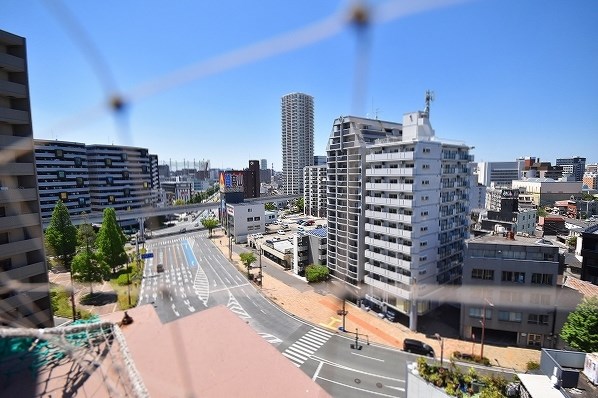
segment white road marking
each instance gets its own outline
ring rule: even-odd
[[[374,395],[386,397],[395,398],[395,396],[381,393],[370,390],[360,388],[346,384],[332,380],[326,378],[318,377],[320,380],[324,380],[331,383],[343,386],[344,387]]]
[[[368,356],[351,352],[351,354],[361,357],[366,358],[377,361],[384,362],[386,362],[385,361],[381,359]]]
[[[313,381],[315,381],[318,376],[319,373],[323,365],[323,362],[320,362],[315,372],[313,377],[312,378]]]

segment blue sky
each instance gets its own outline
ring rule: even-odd
[[[2,0],[0,28],[27,38],[31,102],[35,138],[142,146],[159,155],[160,162],[210,159],[213,167],[246,167],[249,159],[266,159],[279,171],[281,167],[280,96],[300,91],[315,97],[315,154],[324,154],[333,119],[341,115],[373,116],[376,112],[380,119],[401,122],[403,113],[423,109],[425,91],[430,88],[437,95],[431,110],[431,121],[438,137],[465,142],[473,147],[476,161],[514,160],[518,156],[535,156],[554,163],[557,157],[584,156],[592,163],[598,160],[598,0],[557,0],[424,1],[422,12],[409,13],[407,1],[371,1],[374,22],[366,30],[358,31],[353,26],[333,25],[323,29],[315,41],[295,48],[292,38],[262,57],[253,49],[240,59],[227,64],[219,57],[300,30],[349,9],[351,3],[337,0],[177,1],[130,0],[65,0],[61,1],[101,54],[101,61],[89,62],[89,47],[79,45],[65,15],[48,1]],[[117,117],[104,106],[112,92],[121,92],[130,105]],[[182,77],[184,68],[191,71],[190,77],[175,85],[166,76]],[[108,72],[96,72],[101,64],[107,64]],[[221,60],[208,68],[213,59]]]

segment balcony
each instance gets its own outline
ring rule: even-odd
[[[0,108],[0,122],[4,122],[10,124],[29,124],[29,112],[26,111],[16,110],[8,108]]]
[[[35,188],[18,189],[16,188],[0,190],[0,203],[15,202],[29,201],[38,200],[37,191]]]
[[[4,53],[0,53],[0,69],[4,69],[9,72],[25,72],[25,59],[21,58],[8,54]]]
[[[367,285],[373,286],[396,296],[406,299],[410,299],[410,292],[406,291],[395,286],[389,285],[380,281],[374,279],[366,275],[364,280]]]
[[[15,98],[27,98],[27,87],[22,84],[11,82],[3,80],[0,80],[0,96],[10,97]]]
[[[396,213],[380,212],[369,210],[365,210],[365,217],[368,218],[383,220],[402,222],[404,223],[411,224],[413,216],[411,215],[400,214]]]
[[[370,190],[388,192],[386,191],[399,192],[413,192],[413,184],[399,183],[366,183],[366,190]]]
[[[41,238],[33,238],[31,239],[23,240],[0,245],[2,252],[3,256],[9,257],[30,251],[38,250],[42,249],[43,245]]]
[[[40,221],[38,213],[32,213],[28,214],[24,214],[4,217],[0,217],[0,230],[4,229],[15,228],[19,228],[32,226],[39,225]]]
[[[31,277],[42,274],[46,274],[47,270],[46,266],[44,262],[40,262],[20,267],[16,267],[6,272],[7,279],[18,280],[24,280]]]
[[[412,176],[414,175],[414,168],[366,168],[366,176]]]
[[[411,284],[411,278],[405,275],[385,269],[380,267],[377,267],[370,263],[366,262],[365,265],[365,270],[372,272],[390,279],[409,285]]]
[[[365,199],[366,204],[372,204],[389,205],[402,207],[411,208],[413,204],[413,200],[409,199],[388,198],[380,197],[367,196]]]
[[[365,237],[365,244],[392,251],[410,255],[415,252],[414,246],[410,246],[402,244],[389,242],[384,240],[376,239],[369,237]]]
[[[370,154],[366,155],[366,162],[386,161],[399,160],[414,160],[414,152],[410,151],[408,152],[398,152],[390,153],[374,154]]]
[[[30,136],[25,137],[5,135],[0,135],[0,148],[6,151],[17,150],[32,151],[34,147],[33,142],[33,138]]]
[[[33,163],[7,163],[2,165],[2,168],[0,168],[0,175],[24,176],[35,176],[34,170]]]

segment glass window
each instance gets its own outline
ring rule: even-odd
[[[517,322],[521,322],[522,314],[521,312],[520,312],[499,311],[498,315],[498,319],[501,321]]]
[[[106,166],[111,166],[112,164],[112,159],[108,158],[106,158],[104,163],[105,163]]]
[[[531,283],[533,284],[552,285],[552,274],[533,273],[532,276]]]
[[[493,280],[494,278],[494,270],[486,269],[472,269],[471,279]]]
[[[78,167],[82,166],[82,161],[81,157],[75,157],[74,159],[74,163],[76,167]]]
[[[61,192],[59,195],[60,199],[63,201],[68,200],[68,193],[66,192]]]
[[[475,307],[470,307],[469,310],[469,316],[475,318],[482,318],[483,310],[483,308]],[[485,315],[485,319],[491,319],[492,317],[492,310],[488,308],[486,308]]]
[[[76,180],[76,186],[79,187],[83,187],[84,183],[84,181],[82,177],[77,177]]]
[[[63,159],[64,155],[63,150],[61,149],[56,149],[55,152],[55,157],[59,159]]]

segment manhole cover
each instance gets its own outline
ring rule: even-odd
[[[358,378],[355,378],[354,380],[356,384],[360,384],[361,382],[362,381]]]
[[[378,388],[382,388],[383,386],[383,384],[379,382],[377,382],[376,385]]]

